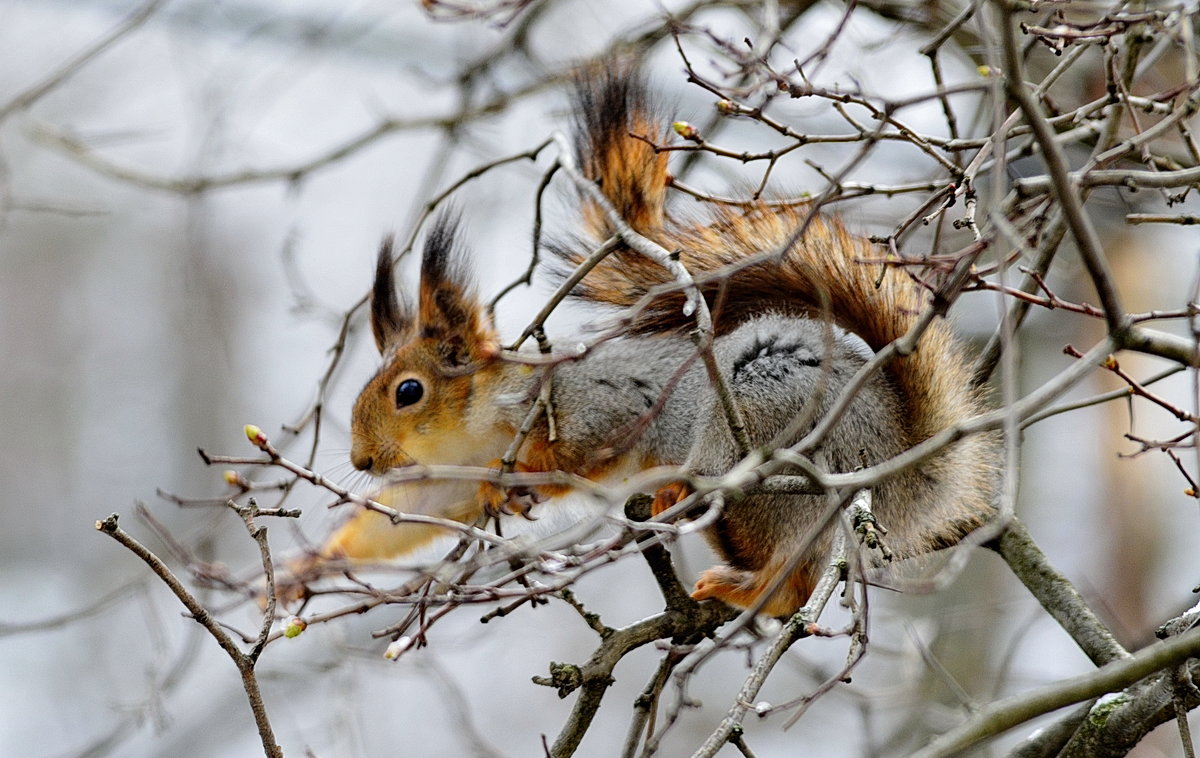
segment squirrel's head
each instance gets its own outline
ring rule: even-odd
[[[358,469],[380,475],[393,468],[412,464],[471,463],[479,441],[465,423],[480,384],[488,382],[488,367],[493,365],[498,352],[497,339],[481,303],[471,290],[466,254],[455,240],[456,216],[443,213],[434,224],[424,245],[417,308],[395,289],[394,262],[391,238],[385,240],[380,248],[370,306],[370,321],[374,339],[385,363],[360,393],[353,409],[351,463]]]

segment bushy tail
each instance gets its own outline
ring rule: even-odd
[[[663,121],[657,114],[643,80],[627,66],[615,64],[611,66],[588,68],[579,74],[574,103],[574,137],[577,163],[586,176],[598,184],[606,197],[628,224],[643,234],[655,235],[663,227],[667,184],[667,152],[655,152],[654,145],[663,143],[667,137]],[[584,201],[585,228],[591,237],[606,239],[611,233],[602,211],[592,203]]]
[[[581,166],[632,228],[674,252],[699,283],[714,311],[714,322],[719,332],[728,331],[754,315],[781,311],[828,318],[863,339],[876,352],[907,332],[927,305],[928,295],[901,270],[870,261],[881,256],[865,239],[850,234],[838,219],[817,215],[787,251],[782,250],[809,214],[807,206],[780,207],[761,202],[736,206],[708,203],[702,212],[672,218],[666,213],[667,154],[653,147],[667,143],[668,120],[655,111],[638,76],[611,66],[603,71],[588,71],[581,77],[576,96],[576,143]],[[984,406],[971,384],[966,358],[945,323],[938,320],[926,330],[915,353],[890,361],[887,371],[905,408],[911,445],[981,411]],[[575,294],[592,301],[630,308],[656,289],[664,290],[634,317],[633,330],[645,333],[687,330],[695,324],[682,310],[684,294],[662,267],[630,250],[622,248],[587,276]],[[559,251],[568,263],[578,263],[586,254],[586,248],[613,235],[602,213],[584,203],[587,244],[565,246]],[[986,493],[990,473],[979,467],[953,470],[959,458],[982,459],[980,451],[962,450],[943,459],[948,476],[966,475],[966,490],[976,484]]]

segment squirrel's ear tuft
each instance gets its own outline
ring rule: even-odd
[[[378,349],[381,354],[391,345],[403,337],[407,331],[412,321],[411,309],[397,291],[394,276],[393,238],[389,236],[382,241],[378,255],[370,306],[370,317],[371,329]]]
[[[454,369],[470,365],[495,353],[495,337],[481,303],[473,292],[467,251],[458,241],[459,214],[451,209],[439,214],[426,238],[422,262],[419,296],[419,314],[420,336],[436,340],[446,369]]]

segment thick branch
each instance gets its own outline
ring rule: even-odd
[[[1049,563],[1045,555],[1034,542],[1023,522],[1014,516],[998,540],[990,545],[1006,562],[1014,573],[1043,607],[1067,632],[1094,664],[1101,665],[1131,657],[1085,602],[1073,585]]]
[[[1177,668],[1164,671],[1117,694],[1100,700],[1091,710],[1068,744],[1058,755],[1062,758],[1122,758],[1154,728],[1175,718],[1177,703],[1188,711],[1200,705],[1200,693],[1195,686],[1180,686],[1176,679]],[[1186,667],[1188,674],[1193,680],[1200,675],[1200,662],[1190,661]]]
[[[550,754],[554,758],[565,758],[574,754],[600,706],[603,696],[613,681],[612,672],[619,661],[630,651],[657,640],[685,635],[689,636],[710,633],[737,613],[717,601],[696,604],[692,613],[669,610],[615,631],[601,643],[587,663],[578,670],[578,686],[580,693],[570,716],[551,749]]]
[[[1022,693],[985,705],[962,725],[938,738],[926,748],[915,754],[914,758],[950,758],[961,754],[969,748],[1024,722],[1068,705],[1122,689],[1155,672],[1173,667],[1186,660],[1200,654],[1200,629],[1194,629],[1168,642],[1155,644],[1126,659],[1115,661],[1093,672],[1066,679],[1030,692]]]

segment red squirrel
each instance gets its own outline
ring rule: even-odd
[[[687,293],[676,287],[630,313],[629,334],[595,346],[585,357],[539,368],[503,358],[500,341],[471,282],[469,258],[458,240],[454,216],[443,215],[426,237],[416,307],[396,292],[390,245],[379,256],[371,302],[371,328],[384,364],[363,389],[353,409],[351,462],[357,469],[379,475],[414,463],[498,466],[549,372],[554,434],[542,413],[519,451],[518,471],[565,471],[593,480],[615,471],[672,465],[699,475],[722,475],[740,459],[738,444],[688,333],[696,324],[681,308]],[[576,161],[631,229],[675,253],[713,305],[715,362],[746,422],[747,441],[755,448],[791,445],[815,426],[866,358],[844,329],[876,351],[908,332],[930,298],[904,271],[863,261],[878,257],[868,241],[848,232],[838,218],[818,214],[789,249],[775,257],[808,214],[809,208],[752,202],[737,206],[712,203],[686,213],[668,212],[668,154],[650,144],[665,141],[668,121],[654,106],[640,77],[613,65],[580,76],[574,101]],[[876,464],[985,409],[972,384],[966,355],[940,318],[929,326],[914,353],[891,360],[865,384],[817,451],[821,465],[836,473]],[[763,493],[727,497],[722,513],[706,534],[724,562],[702,573],[693,595],[782,616],[793,613],[807,600],[830,543],[831,527],[819,521],[829,502],[824,496]],[[888,531],[888,547],[900,557],[952,545],[994,515],[995,442],[975,435],[880,483],[872,491],[874,513]],[[587,275],[572,294],[583,300],[629,309],[674,278],[660,265],[625,245],[596,202],[582,197],[577,236],[551,246],[563,263],[577,264],[607,239],[618,238],[615,251]],[[335,532],[320,551],[323,558],[374,559],[401,556],[440,533],[438,527],[392,524],[384,517],[364,510]],[[466,522],[503,505],[507,494],[493,486],[451,482],[426,482],[387,488],[380,496],[390,505]],[[682,484],[655,493],[656,513],[689,494]],[[537,488],[551,499],[565,487]]]

